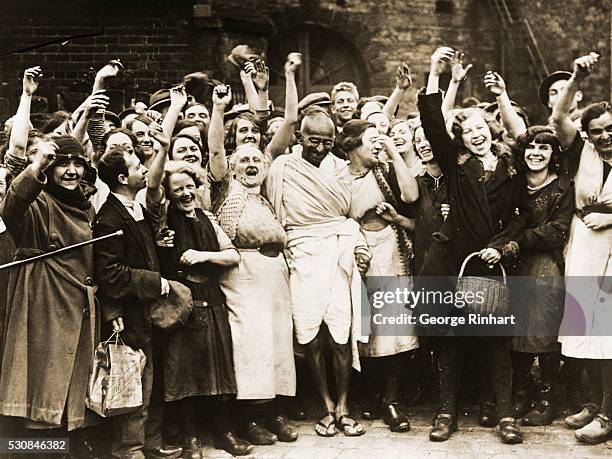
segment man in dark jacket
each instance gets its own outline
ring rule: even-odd
[[[162,448],[161,426],[163,415],[163,388],[159,377],[161,349],[157,330],[153,329],[148,318],[149,305],[158,298],[169,293],[170,288],[167,280],[161,277],[151,221],[152,217],[136,200],[137,192],[146,187],[147,170],[136,155],[121,147],[116,147],[104,154],[98,164],[100,178],[108,185],[111,191],[107,200],[99,211],[94,230],[94,236],[105,235],[122,229],[124,236],[109,243],[102,242],[95,247],[95,272],[99,287],[98,294],[101,304],[103,320],[112,323],[113,329],[122,332],[121,336],[126,344],[136,349],[142,349],[147,359],[142,379],[143,395],[143,405],[135,412],[114,418],[115,428],[115,441],[112,446],[112,456],[123,458],[177,458],[181,452],[180,448]]]

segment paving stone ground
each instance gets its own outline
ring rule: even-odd
[[[356,459],[445,458],[457,458],[461,459],[476,458],[535,458],[539,459],[582,458],[612,458],[612,439],[606,443],[594,446],[581,444],[575,439],[573,431],[566,428],[562,420],[555,421],[552,426],[540,427],[521,427],[525,435],[525,442],[521,445],[503,445],[494,429],[481,428],[473,412],[459,419],[459,429],[449,441],[441,443],[429,442],[428,437],[431,420],[430,411],[422,408],[418,410],[408,411],[412,428],[408,433],[391,433],[382,420],[370,421],[361,421],[367,432],[361,437],[346,437],[341,434],[331,438],[319,437],[313,430],[316,419],[291,423],[297,427],[300,436],[295,443],[278,443],[272,446],[257,446],[252,454],[247,458],[256,459],[280,458],[301,459]],[[226,452],[213,449],[211,438],[205,438],[203,451],[206,458],[232,458]]]

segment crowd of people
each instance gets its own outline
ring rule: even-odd
[[[17,436],[71,435],[75,447],[101,428],[112,428],[111,456],[121,458],[201,458],[201,419],[208,419],[215,447],[236,455],[249,455],[255,446],[300,440],[288,417],[304,419],[300,405],[307,379],[315,387],[321,410],[313,429],[322,437],[363,435],[367,431],[350,408],[355,369],[359,371],[367,401],[363,419],[381,417],[392,432],[410,431],[410,420],[401,406],[407,371],[423,386],[436,386],[437,403],[429,440],[447,441],[457,429],[463,374],[479,384],[479,424],[496,428],[504,444],[523,443],[520,425],[543,426],[558,418],[562,385],[573,411],[564,421],[579,441],[594,444],[612,438],[612,298],[609,293],[612,263],[612,104],[603,101],[580,108],[582,82],[596,69],[599,57],[595,52],[574,60],[572,72],[554,72],[541,83],[540,98],[552,112],[547,125],[530,125],[526,111],[510,99],[503,76],[489,71],[482,82],[496,102],[454,100],[470,69],[461,52],[444,46],[433,51],[427,85],[417,93],[418,112],[399,117],[399,107],[413,83],[407,64],[401,64],[391,96],[361,97],[353,82],[339,82],[329,91],[298,97],[295,78],[302,56],[291,52],[283,69],[286,86],[284,109],[272,108],[268,96],[269,71],[260,55],[242,44],[232,52],[248,103],[234,105],[230,86],[214,85],[211,100],[198,100],[181,85],[155,92],[149,101],[116,114],[108,111],[107,83],[121,72],[124,64],[115,59],[98,70],[91,94],[73,113],[30,114],[32,98],[43,78],[41,67],[26,69],[17,113],[4,123],[7,142],[2,148],[0,172],[0,263],[22,260],[16,267],[0,270],[0,413],[3,427]],[[510,306],[518,315],[522,332],[513,337],[456,335],[447,327],[407,324],[391,333],[363,311],[363,288],[370,297],[378,287],[367,279],[390,279],[397,285],[452,294],[459,272],[491,279],[500,262],[512,276],[526,280],[510,292]],[[114,333],[147,357],[141,380],[143,404],[133,412],[102,419],[85,407],[96,346]],[[191,292],[191,314],[182,326],[164,330],[151,321],[151,305],[184,289]],[[418,305],[413,309],[400,304],[388,315],[455,317],[460,309],[444,304]],[[28,259],[95,238],[96,242],[39,259]],[[572,334],[578,304],[585,330]],[[449,88],[439,88],[440,75],[451,72]],[[532,380],[536,358],[539,378]]]

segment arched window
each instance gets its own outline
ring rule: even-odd
[[[302,54],[303,61],[296,78],[298,92],[300,99],[309,93],[323,91],[329,93],[334,84],[341,81],[353,81],[361,92],[368,94],[368,82],[364,64],[357,50],[342,37],[328,28],[312,25],[307,25],[280,32],[269,41],[267,56],[268,63],[270,70],[270,96],[275,103],[283,106],[285,97],[285,89],[284,66],[287,55],[292,52],[298,52]]]

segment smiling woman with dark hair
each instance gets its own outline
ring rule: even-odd
[[[574,191],[567,173],[560,169],[561,151],[559,141],[551,128],[543,126],[532,126],[518,138],[519,151],[523,154],[529,195],[527,203],[529,214],[526,230],[509,244],[515,253],[520,253],[521,263],[513,275],[521,276],[514,306],[517,317],[517,327],[521,336],[514,337],[512,341],[514,377],[513,388],[515,403],[514,411],[517,416],[524,416],[522,423],[526,425],[549,425],[554,420],[560,361],[560,348],[557,335],[562,318],[565,298],[563,276],[564,268],[563,249],[569,235],[569,228],[574,211]],[[540,393],[533,409],[526,414],[533,402],[528,397],[528,382],[530,369],[537,356],[541,374]]]

